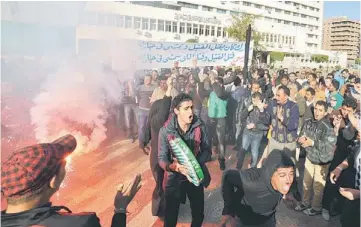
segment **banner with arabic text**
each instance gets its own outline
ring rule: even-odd
[[[184,67],[190,67],[194,58],[197,58],[198,66],[214,66],[218,65],[223,66],[227,66],[234,65],[243,67],[244,63],[245,49],[245,42],[219,43],[184,43],[162,42],[138,41],[138,58],[136,63],[137,67],[146,68],[169,68],[173,66],[174,62],[179,62],[179,66]],[[249,59],[252,59],[253,47],[251,42],[249,55]]]

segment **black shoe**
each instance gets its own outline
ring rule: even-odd
[[[224,171],[226,169],[225,160],[219,160],[219,164],[220,170]]]

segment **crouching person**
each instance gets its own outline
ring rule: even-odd
[[[224,202],[223,216],[221,226],[224,227],[231,220],[232,226],[236,227],[236,221],[235,217],[237,217],[243,226],[270,227],[276,227],[276,222],[275,217],[276,209],[283,195],[286,195],[289,191],[294,178],[294,170],[295,166],[292,160],[285,152],[278,150],[273,150],[265,161],[263,168],[252,168],[245,170],[229,170],[224,173],[222,183],[222,194]]]

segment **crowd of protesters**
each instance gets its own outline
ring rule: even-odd
[[[222,194],[224,202],[222,225],[231,217],[237,216],[243,224],[253,226],[275,226],[275,209],[282,195],[296,203],[294,209],[310,216],[321,215],[327,222],[335,215],[341,215],[342,227],[360,226],[360,171],[361,156],[359,146],[361,84],[359,75],[353,75],[346,69],[323,74],[314,69],[304,68],[292,73],[285,69],[272,72],[268,69],[254,68],[245,76],[239,67],[198,67],[195,59],[192,67],[180,67],[176,62],[171,69],[154,70],[142,76],[136,75],[133,79],[120,81],[123,87],[121,105],[117,114],[117,127],[122,128],[134,143],[138,137],[140,147],[146,155],[150,155],[150,165],[156,185],[153,195],[152,214],[163,219],[165,227],[176,226],[180,202],[184,203],[186,194],[191,202],[192,226],[201,226],[204,218],[204,187],[208,186],[211,179],[206,164],[214,156],[218,161],[220,170],[230,169],[226,160],[227,153],[234,151],[237,155],[236,170],[225,170],[222,185]],[[75,138],[69,135],[51,143],[27,147],[14,153],[2,166],[2,192],[8,200],[8,209],[2,213],[3,226],[25,226],[34,225],[57,226],[99,226],[99,219],[92,213],[65,215],[57,213],[62,209],[71,212],[67,207],[54,207],[49,202],[51,197],[59,188],[65,173],[65,157],[76,148]],[[168,140],[170,134],[180,135],[194,153],[205,174],[205,180],[198,188],[187,181],[187,170],[173,159]],[[126,207],[140,187],[142,178],[138,177],[126,187],[121,187],[115,197],[115,213],[112,226],[125,226]],[[305,165],[303,176],[292,168]],[[251,161],[245,166],[246,155],[250,150]],[[297,183],[303,185],[301,194]],[[227,145],[233,145],[233,150],[227,149]]]

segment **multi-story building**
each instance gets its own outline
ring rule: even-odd
[[[198,1],[157,1],[93,2],[77,3],[77,15],[71,15],[76,31],[75,39],[76,53],[81,54],[85,52],[91,47],[99,46],[99,50],[103,50],[102,46],[124,38],[155,41],[184,42],[192,38],[200,42],[227,42],[234,41],[227,32],[227,28],[232,24],[232,15],[252,14],[256,16],[254,27],[258,32],[262,33],[262,44],[265,48],[264,53],[261,57],[261,62],[270,62],[269,53],[273,51],[285,52],[288,58],[292,59],[292,65],[311,62],[311,56],[321,51],[323,11],[323,1],[257,1],[249,0],[247,1],[220,1],[216,2]],[[59,6],[54,14],[24,14],[23,17],[35,17],[30,19],[21,19],[21,21],[29,20],[33,22],[37,16],[38,23],[47,23],[56,19],[43,18],[61,14]],[[7,13],[6,20],[20,21],[19,16],[15,17]],[[343,64],[338,54],[330,64]],[[68,17],[57,17],[63,18],[69,21]],[[56,23],[62,23],[59,18]],[[27,11],[30,7],[23,7]],[[328,55],[334,55],[330,51]]]
[[[342,51],[347,52],[347,59],[350,64],[354,63],[356,58],[360,57],[360,21],[351,20],[346,17],[337,17],[328,19],[323,22],[323,31],[322,48],[326,50]]]

